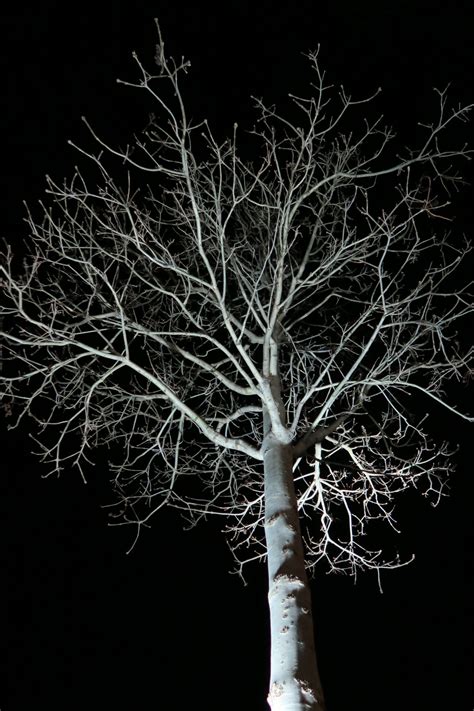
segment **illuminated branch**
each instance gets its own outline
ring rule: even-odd
[[[316,80],[310,98],[291,96],[286,115],[256,99],[258,120],[251,139],[259,142],[258,161],[249,164],[240,158],[237,125],[230,139],[219,145],[206,122],[192,123],[186,110],[180,81],[190,64],[166,58],[160,34],[155,74],[147,71],[135,55],[140,80],[122,84],[147,93],[158,115],[132,147],[113,148],[88,125],[99,150],[78,148],[89,167],[61,185],[47,178],[47,202],[41,204],[42,222],[29,210],[30,249],[21,268],[8,247],[1,256],[1,340],[5,362],[0,381],[4,404],[16,424],[27,414],[35,419],[41,456],[55,472],[74,463],[85,474],[93,447],[111,446],[111,468],[124,522],[142,524],[164,505],[178,508],[192,523],[209,514],[226,517],[232,548],[241,563],[265,555],[262,463],[265,438],[271,435],[292,451],[299,510],[318,523],[306,536],[308,566],[325,559],[330,569],[353,571],[402,564],[371,550],[363,535],[372,518],[381,518],[394,527],[392,496],[423,481],[437,501],[451,465],[447,445],[434,446],[425,430],[425,415],[410,414],[410,394],[473,421],[446,397],[449,380],[466,380],[473,371],[473,349],[458,344],[457,323],[473,315],[472,294],[456,280],[460,263],[471,248],[442,234],[451,187],[461,181],[450,167],[454,157],[469,157],[466,148],[443,149],[441,139],[466,118],[471,107],[449,110],[445,93],[439,93],[439,118],[427,127],[420,148],[402,154],[392,151],[394,134],[378,120],[353,120],[350,134],[343,129],[353,110],[368,113],[368,99],[358,102],[326,85],[316,53],[307,55]],[[110,167],[115,157],[121,158],[122,168]]]

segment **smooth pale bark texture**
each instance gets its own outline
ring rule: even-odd
[[[313,621],[311,611],[311,596],[305,569],[303,549],[292,471],[293,453],[291,444],[282,444],[271,431],[265,438],[264,448],[265,504],[265,531],[268,560],[270,624],[271,632],[271,669],[268,702],[273,711],[320,711],[325,709],[323,694],[317,666],[313,635]]]

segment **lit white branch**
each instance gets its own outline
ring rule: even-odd
[[[440,140],[469,115],[470,107],[449,110],[445,93],[439,93],[439,114],[417,149],[402,154],[392,151],[394,135],[379,119],[362,122],[353,117],[350,132],[344,129],[352,111],[371,100],[356,101],[326,85],[315,52],[308,57],[316,78],[311,98],[291,96],[286,115],[256,100],[259,119],[251,135],[259,144],[254,164],[241,159],[236,125],[231,138],[219,145],[206,121],[194,125],[187,114],[180,81],[190,64],[167,59],[159,36],[156,73],[149,73],[136,56],[140,81],[124,85],[146,92],[158,113],[142,136],[124,150],[110,146],[88,125],[99,151],[79,149],[89,166],[63,185],[47,179],[47,202],[41,204],[42,222],[29,210],[30,248],[22,266],[9,248],[0,256],[2,345],[5,358],[0,385],[7,409],[18,423],[26,413],[36,419],[41,456],[56,472],[73,463],[86,473],[91,448],[110,445],[112,474],[124,520],[141,525],[165,504],[181,510],[193,523],[210,513],[228,518],[230,545],[241,562],[264,555],[263,443],[268,434],[292,449],[300,514],[314,522],[306,537],[309,566],[324,558],[330,569],[355,570],[403,564],[396,557],[388,561],[363,538],[370,521],[378,517],[394,528],[393,495],[424,482],[437,503],[451,465],[448,445],[432,445],[424,417],[411,407],[410,394],[471,421],[448,397],[447,382],[467,378],[473,371],[473,348],[458,344],[457,323],[473,315],[472,293],[455,279],[469,246],[444,234],[450,187],[460,182],[450,166],[454,157],[470,157],[466,148],[444,149]]]

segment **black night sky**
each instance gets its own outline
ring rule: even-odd
[[[234,121],[250,128],[253,118],[251,95],[262,96],[270,103],[306,89],[311,77],[301,53],[321,45],[320,59],[331,81],[356,96],[384,89],[377,106],[408,145],[417,139],[417,122],[434,117],[437,106],[432,88],[449,85],[452,105],[474,102],[474,54],[468,2],[434,3],[402,0],[397,3],[293,0],[288,3],[229,1],[211,10],[211,2],[124,1],[74,5],[62,2],[24,3],[20,0],[1,9],[2,176],[0,235],[19,249],[26,232],[22,199],[32,204],[43,195],[45,172],[61,180],[81,158],[67,143],[89,141],[80,117],[84,113],[101,135],[121,145],[144,127],[150,107],[136,92],[116,85],[115,77],[135,78],[131,49],[152,66],[155,38],[154,15],[160,19],[168,54],[188,57],[193,66],[184,90],[190,115],[208,119],[219,135],[229,134]],[[29,453],[32,443],[25,430],[8,432],[2,416],[0,567],[2,571],[0,711],[111,709],[116,711],[190,708],[265,711],[269,648],[264,565],[247,568],[248,587],[228,572],[234,565],[217,521],[184,533],[179,517],[165,512],[141,537],[130,555],[125,555],[135,535],[131,528],[109,528],[106,505],[112,498],[101,458],[85,486],[76,472],[65,472],[60,479],[42,479],[43,468]],[[395,542],[401,551],[417,555],[412,566],[383,574],[381,596],[374,573],[361,574],[356,585],[349,577],[319,575],[312,582],[317,646],[328,711],[472,711],[473,625],[472,503],[474,499],[471,447],[474,427],[438,412],[433,419],[433,433],[460,445],[458,468],[451,481],[451,494],[435,510],[415,492],[400,503],[398,521],[403,532]],[[467,186],[457,202],[457,231],[473,232],[472,186]],[[467,408],[472,389],[457,388],[452,393]],[[473,123],[461,129],[472,146]],[[462,165],[472,183],[472,167]]]

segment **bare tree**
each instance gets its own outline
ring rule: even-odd
[[[365,104],[327,86],[315,52],[308,55],[315,78],[310,98],[292,96],[287,117],[257,100],[258,121],[251,134],[259,147],[253,163],[239,158],[236,124],[232,138],[219,145],[205,121],[195,125],[189,120],[178,80],[190,64],[167,59],[158,29],[157,72],[151,75],[135,56],[141,77],[135,86],[151,94],[157,113],[142,137],[126,150],[114,150],[92,131],[101,152],[80,151],[89,159],[88,178],[77,170],[72,180],[61,185],[49,178],[41,223],[28,211],[31,243],[21,271],[8,247],[1,257],[3,345],[7,361],[0,380],[6,408],[13,408],[14,427],[28,414],[36,420],[41,458],[56,472],[89,462],[89,451],[100,445],[111,445],[113,481],[118,494],[117,521],[142,526],[164,506],[176,507],[193,523],[211,514],[227,518],[229,542],[239,564],[267,556],[271,629],[271,675],[268,701],[273,711],[325,708],[316,660],[307,570],[324,560],[329,569],[349,572],[396,567],[408,562],[367,547],[364,536],[370,522],[379,518],[394,529],[393,495],[423,482],[437,504],[451,466],[449,445],[430,441],[420,403],[462,415],[446,398],[445,383],[463,377],[472,370],[473,348],[463,351],[455,336],[456,323],[473,313],[472,297],[452,278],[469,247],[461,240],[447,240],[444,221],[449,192],[459,179],[450,166],[452,157],[468,155],[465,146],[452,150],[440,146],[446,128],[467,116],[469,108],[448,109],[444,92],[439,94],[439,116],[418,149],[398,155],[392,148],[393,133],[378,119],[357,129],[349,111]]]

